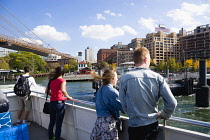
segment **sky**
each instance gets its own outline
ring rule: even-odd
[[[85,59],[85,49],[88,47],[94,49],[95,57],[99,49],[108,49],[119,42],[125,45],[129,44],[133,38],[145,38],[147,34],[156,32],[155,29],[159,24],[163,24],[173,32],[177,32],[183,27],[186,31],[190,31],[201,25],[210,24],[210,0],[0,0],[0,33],[17,38],[21,38],[27,40],[28,36],[45,47],[54,48],[58,51],[64,53],[68,53],[74,57],[78,56],[78,52],[83,52],[83,59]]]

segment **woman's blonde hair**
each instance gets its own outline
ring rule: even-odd
[[[135,64],[142,63],[145,58],[148,53],[149,55],[149,50],[147,48],[143,47],[137,47],[134,52],[133,56],[134,62]]]
[[[110,84],[112,78],[113,79],[114,79],[116,70],[114,69],[116,68],[110,67],[107,69],[105,69],[103,75],[102,73],[102,78],[101,76],[94,73],[90,74],[94,77],[94,79],[98,80],[102,80],[102,85],[105,85]]]

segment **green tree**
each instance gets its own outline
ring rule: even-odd
[[[101,61],[100,65],[99,66],[99,67],[104,68],[106,68],[108,65],[108,63],[104,61]]]
[[[183,67],[181,62],[177,62],[177,71],[179,71],[183,69]]]
[[[1,69],[9,70],[9,68],[10,70],[9,65],[6,61],[4,57],[0,57],[0,69]]]
[[[69,66],[68,64],[69,70],[70,71],[72,71],[73,72],[77,70],[78,66],[78,65],[77,61],[73,60],[69,60]]]
[[[156,69],[157,71],[161,71],[166,70],[166,65],[164,61],[161,61],[160,63],[156,65]]]
[[[167,62],[167,67],[169,68],[170,72],[173,72],[177,70],[177,63],[175,58],[169,58]]]
[[[11,69],[23,69],[25,66],[29,66],[32,71],[37,72],[45,72],[46,67],[46,63],[41,56],[35,54],[31,52],[19,51],[21,52],[14,53],[10,53],[9,56],[9,64]]]

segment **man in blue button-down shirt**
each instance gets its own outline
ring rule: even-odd
[[[172,93],[168,85],[163,77],[157,73],[152,71],[149,69],[150,61],[150,55],[148,49],[144,47],[138,47],[134,52],[133,56],[136,69],[133,70],[121,76],[120,80],[119,97],[123,107],[124,111],[128,114],[129,118],[129,127],[128,131],[129,135],[129,140],[155,140],[158,132],[158,119],[167,119],[171,116],[175,109],[177,102]],[[157,107],[160,96],[163,98],[164,106],[163,111],[162,109],[159,113]]]

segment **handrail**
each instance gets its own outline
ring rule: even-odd
[[[173,117],[173,116],[168,119],[163,121],[166,122],[167,120],[172,121],[188,124],[198,126],[209,128],[210,128],[210,124],[209,122],[205,122],[196,120],[189,119],[177,117]],[[93,106],[95,106],[95,103],[87,101],[76,99],[68,99],[74,102],[77,102]],[[40,94],[45,94],[45,93],[34,91],[32,91],[32,92]],[[4,94],[11,93],[15,93],[12,91],[8,92],[3,92]],[[166,123],[164,123],[164,126],[166,126]]]
[[[72,102],[77,102],[89,105],[94,106],[95,106],[95,103],[83,100],[75,99],[65,99],[67,100],[74,101]],[[46,94],[44,93],[35,91],[31,91],[34,93],[42,94]],[[4,94],[13,93],[14,93],[14,91],[11,91],[7,92],[3,92]]]
[[[176,121],[177,122],[189,124],[199,126],[210,128],[210,123],[209,122],[205,122],[196,120],[189,119],[177,117],[171,117],[167,120],[174,121]]]

